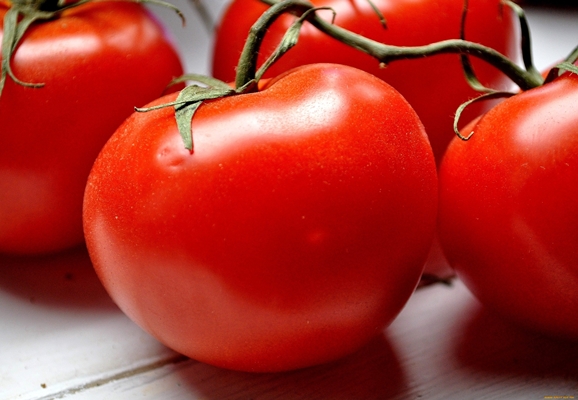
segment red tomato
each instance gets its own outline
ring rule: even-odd
[[[204,102],[193,119],[194,153],[185,149],[177,128],[173,107],[131,116],[104,147],[90,175],[84,202],[85,236],[96,271],[114,300],[129,317],[169,347],[200,361],[227,368],[251,371],[281,371],[326,362],[355,351],[381,332],[399,312],[415,288],[432,239],[437,211],[437,174],[432,151],[420,121],[406,101],[390,86],[365,72],[341,65],[304,66],[266,83],[259,92]],[[153,103],[166,103],[175,99],[173,94]]]
[[[440,236],[447,257],[465,283],[484,304],[510,319],[528,327],[556,335],[578,338],[578,191],[578,76],[567,73],[553,82],[517,95],[505,101],[466,128],[463,133],[475,132],[469,141],[453,140],[440,168]]]
[[[301,32],[298,44],[269,69],[269,77],[299,65],[321,62],[339,63],[353,66],[371,73],[388,82],[406,98],[416,111],[425,127],[438,162],[454,135],[452,126],[454,113],[461,103],[477,95],[466,83],[458,55],[441,55],[425,59],[397,61],[383,68],[374,58],[333,39],[306,23]],[[460,37],[461,16],[464,0],[371,0],[387,19],[387,30],[383,26],[368,0],[310,0],[316,6],[333,8],[336,13],[335,24],[364,36],[386,44],[402,46],[416,46]],[[250,27],[268,7],[259,0],[233,0],[222,18],[216,37],[213,59],[213,76],[225,81],[234,81],[236,64]],[[486,45],[513,59],[518,57],[517,25],[512,18],[508,8],[503,6],[500,0],[470,0],[466,26],[466,39]],[[294,19],[290,16],[283,16],[268,30],[262,49],[262,61],[270,54]],[[495,68],[477,60],[472,60],[475,70],[483,82],[496,89],[507,87],[509,81]],[[469,120],[482,112],[487,103],[476,103],[468,109],[462,120]],[[334,17],[329,10],[317,12],[320,16]]]
[[[177,53],[161,27],[146,9],[133,2],[96,2],[70,9],[54,20],[34,24],[26,34],[14,55],[11,65],[16,77],[26,82],[46,84],[41,88],[25,88],[8,79],[0,98],[0,253],[35,253],[56,251],[82,242],[82,198],[89,171],[99,151],[113,132],[134,109],[160,96],[171,79],[183,73]],[[4,16],[7,8],[0,4],[0,21]]]

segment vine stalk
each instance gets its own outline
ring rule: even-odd
[[[541,75],[534,69],[526,70],[520,67],[514,62],[499,52],[493,49],[480,44],[462,39],[450,39],[422,46],[394,46],[378,42],[355,33],[338,26],[319,17],[316,13],[312,12],[306,18],[308,22],[324,33],[350,46],[370,55],[385,65],[397,60],[406,59],[414,59],[432,56],[440,54],[456,54],[473,56],[489,63],[501,71],[523,90],[528,90],[542,85],[544,81]],[[261,0],[262,2],[271,6],[281,3],[293,3],[295,7],[291,12],[299,16],[315,8],[310,2],[303,0]]]
[[[174,107],[178,128],[186,148],[193,152],[192,120],[198,108],[204,101],[256,91],[258,82],[269,67],[297,43],[302,24],[307,21],[326,34],[377,59],[380,63],[387,64],[396,60],[422,58],[442,54],[458,54],[464,57],[471,56],[484,60],[500,70],[523,90],[527,90],[540,86],[544,83],[543,77],[532,67],[530,58],[524,58],[526,69],[521,67],[496,50],[477,43],[468,41],[463,38],[446,40],[422,46],[394,46],[381,43],[347,30],[319,17],[316,11],[323,7],[317,8],[307,0],[260,0],[270,6],[251,28],[238,64],[234,90],[225,83],[212,79],[195,76],[188,76],[201,85],[195,84],[188,86],[181,92],[175,101],[151,108],[137,108],[136,111],[144,112],[159,108],[170,106]],[[269,28],[277,18],[289,12],[298,18],[289,28],[277,48],[259,69],[258,58],[260,47]],[[489,90],[483,97],[490,98],[504,96],[504,94]],[[528,50],[529,46],[527,41],[522,44]]]

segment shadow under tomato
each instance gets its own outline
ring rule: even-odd
[[[86,247],[78,247],[61,253],[42,256],[20,256],[22,257],[0,255],[0,290],[4,291],[31,303],[53,307],[78,308],[96,308],[111,309],[116,307],[101,284],[93,268]]]
[[[356,353],[332,363],[283,373],[249,373],[226,370],[200,363],[193,368],[182,369],[178,371],[181,381],[195,392],[202,392],[202,398],[213,399],[234,399],[238,398],[255,399],[355,399],[359,400],[372,399],[391,399],[406,389],[407,381],[398,359],[388,339],[382,334]]]
[[[478,311],[466,327],[461,342],[457,344],[456,353],[458,361],[466,368],[511,376],[551,378],[558,378],[568,381],[574,381],[578,383],[578,341],[574,342],[554,339],[537,333],[524,330],[480,307]]]

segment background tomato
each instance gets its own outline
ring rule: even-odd
[[[578,338],[578,268],[576,262],[578,255],[578,103],[578,76],[567,74],[556,81],[520,94],[505,101],[464,130],[464,134],[474,131],[474,136],[467,142],[456,140],[451,144],[440,169],[440,237],[447,257],[465,283],[482,302],[492,309],[525,326],[555,335]]]
[[[219,99],[202,104],[193,120],[194,152],[186,150],[177,130],[172,107],[131,116],[116,132],[100,154],[91,173],[85,196],[84,213],[87,244],[96,270],[115,302],[138,324],[168,346],[195,359],[223,367],[251,371],[279,371],[326,362],[354,351],[378,334],[396,316],[416,287],[434,230],[437,211],[437,176],[433,155],[419,119],[404,99],[392,87],[362,71],[340,65],[313,65],[297,69],[267,83],[260,92]],[[154,102],[159,105],[175,99],[173,94]]]
[[[8,79],[0,100],[0,253],[34,253],[56,251],[82,242],[82,199],[88,173],[100,149],[113,132],[132,111],[134,106],[140,106],[160,96],[171,79],[182,74],[179,58],[162,28],[142,5],[126,2],[97,2],[70,9],[54,20],[33,24],[13,56],[12,68],[16,76],[25,82],[44,83],[44,88],[25,88]],[[5,16],[6,8],[0,3],[0,20]]]
[[[426,129],[438,162],[453,136],[453,115],[461,103],[476,95],[464,78],[459,55],[441,55],[425,59],[396,61],[383,68],[374,58],[333,39],[306,23],[301,32],[299,43],[269,70],[269,77],[296,66],[310,63],[327,62],[346,64],[369,72],[388,82],[404,96],[417,112]],[[311,0],[312,5],[323,7],[331,7],[336,13],[335,23],[347,29],[383,43],[401,46],[411,46],[424,45],[443,40],[459,38],[464,0],[372,0],[373,4],[380,10],[387,20],[387,30],[382,26],[378,17],[367,0]],[[236,66],[250,27],[268,7],[259,0],[233,0],[220,21],[215,40],[213,59],[213,75],[221,80],[234,81]],[[514,59],[518,58],[517,24],[513,22],[510,10],[502,6],[500,0],[470,0],[466,28],[466,38],[488,46]],[[294,19],[290,16],[284,16],[275,23],[268,32],[262,47],[262,62],[272,51]],[[482,81],[493,88],[505,88],[508,83],[504,76],[494,68],[477,60],[473,60],[474,67]],[[485,104],[479,103],[470,107],[462,120],[468,120],[481,113]],[[334,15],[328,10],[317,12],[330,18]]]

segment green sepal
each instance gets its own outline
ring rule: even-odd
[[[168,86],[172,86],[180,83],[184,83],[189,81],[193,81],[201,84],[204,86],[214,88],[231,89],[231,87],[226,83],[218,79],[204,75],[191,73],[189,74],[185,74],[171,81]]]
[[[194,151],[194,146],[192,134],[192,120],[197,110],[202,103],[207,100],[216,99],[226,97],[236,93],[233,89],[229,87],[225,88],[221,87],[203,87],[195,85],[191,85],[183,89],[179,94],[175,103],[175,116],[180,135],[186,148],[190,151]]]
[[[560,75],[565,72],[570,72],[578,75],[578,66],[572,63],[568,62],[563,62],[559,64],[554,68],[558,69]]]
[[[309,14],[315,12],[316,9],[311,9],[298,18],[286,33],[278,47],[259,70],[253,73],[259,47],[265,31],[272,21],[287,9],[294,6],[292,2],[273,7],[267,12],[263,14],[255,24],[257,28],[253,29],[246,43],[237,71],[236,88],[232,89],[229,85],[217,79],[201,75],[193,74],[184,75],[172,81],[168,86],[191,81],[198,83],[186,87],[179,93],[175,101],[147,108],[134,108],[139,112],[145,112],[167,107],[174,107],[177,126],[185,148],[192,152],[194,148],[193,132],[192,125],[195,114],[203,102],[207,100],[213,100],[230,96],[244,94],[256,91],[259,81],[267,69],[284,54],[296,44],[299,36],[299,30]]]
[[[509,98],[517,94],[512,92],[498,91],[493,91],[481,95],[465,102],[461,104],[458,108],[454,117],[453,128],[455,133],[461,140],[466,141],[470,139],[474,132],[469,133],[467,136],[462,135],[458,128],[458,125],[462,114],[467,107],[474,103],[481,101],[502,98]]]
[[[1,96],[7,77],[9,77],[18,84],[27,87],[42,87],[43,83],[30,83],[19,80],[12,71],[11,66],[11,60],[16,48],[26,31],[33,22],[40,19],[47,19],[52,18],[54,13],[39,11],[32,13],[27,12],[18,6],[12,6],[6,13],[4,17],[4,32],[2,40],[2,60],[0,76],[0,96]]]

